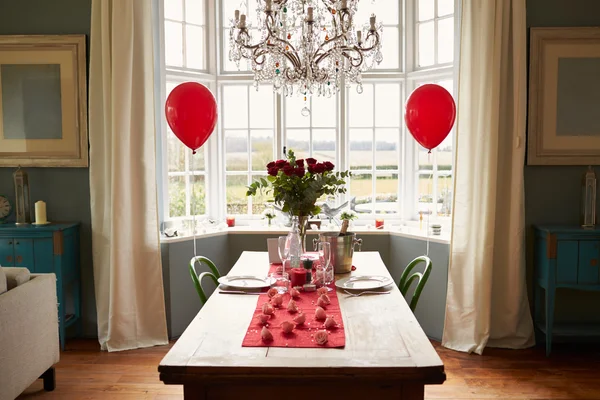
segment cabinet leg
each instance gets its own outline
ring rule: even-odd
[[[546,294],[545,298],[546,302],[545,306],[546,316],[546,355],[549,356],[551,351],[554,312],[555,288],[549,286],[546,290]]]

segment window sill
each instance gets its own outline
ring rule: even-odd
[[[247,235],[257,234],[268,235],[286,235],[290,229],[277,226],[271,227],[263,226],[259,227],[249,226],[239,226],[230,228],[216,229],[196,234],[196,239],[220,236],[232,234]],[[390,229],[381,229],[369,228],[358,226],[350,230],[360,236],[369,235],[389,235],[427,241],[426,231],[416,228],[407,226],[397,227],[393,227]],[[166,244],[193,240],[193,235],[186,235],[174,237],[161,236],[160,242]],[[450,240],[450,232],[443,232],[442,235],[429,235],[429,241],[434,243],[449,244]],[[307,235],[315,235],[322,232],[327,232],[330,230],[308,230]]]

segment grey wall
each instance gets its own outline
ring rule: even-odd
[[[48,221],[81,222],[81,248],[83,332],[85,336],[96,337],[97,333],[92,267],[89,186],[88,168],[27,168],[30,182],[32,201],[43,200],[47,203]],[[89,36],[90,30],[91,0],[0,0],[0,35],[29,34],[85,34]],[[0,192],[14,200],[14,188],[12,176],[15,168],[0,168]]]
[[[533,299],[532,295],[533,259],[533,233],[531,228],[532,224],[578,224],[579,217],[580,185],[581,177],[585,170],[586,166],[525,166],[526,217],[527,235],[527,253],[529,300]],[[527,0],[527,27],[552,27],[600,26],[600,0]],[[600,293],[562,290],[557,293],[555,318],[557,322],[566,321],[600,320],[600,308],[588,306],[600,303]],[[596,172],[600,177],[600,169],[596,168]]]

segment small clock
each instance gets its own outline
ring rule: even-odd
[[[7,217],[11,214],[12,210],[12,206],[10,202],[6,196],[0,195],[0,223],[2,223],[6,222]]]

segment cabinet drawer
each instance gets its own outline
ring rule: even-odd
[[[12,267],[15,265],[13,239],[0,238],[0,265],[7,267]]]
[[[575,240],[574,241],[568,240],[561,240],[557,242],[556,282],[566,284],[566,283],[573,284],[577,284],[578,264],[579,242]]]
[[[33,253],[33,240],[29,239],[15,238],[14,241],[15,267],[24,267],[28,268],[31,272],[35,272],[35,267]]]
[[[600,241],[579,241],[579,257],[577,283],[582,284],[599,284],[600,268],[599,262],[600,256]]]

